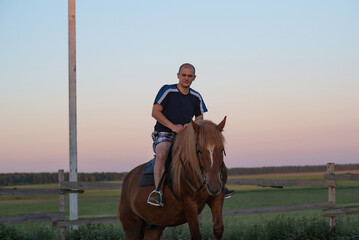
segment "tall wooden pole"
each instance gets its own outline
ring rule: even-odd
[[[69,151],[69,182],[77,182],[77,123],[76,90],[76,29],[75,0],[68,0],[68,9],[69,49]],[[70,220],[78,220],[78,193],[70,193],[69,200]]]

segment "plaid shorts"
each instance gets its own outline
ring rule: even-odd
[[[169,141],[169,142],[173,143],[174,140],[176,136],[176,133],[165,132],[161,132],[153,131],[152,135],[153,143],[153,151],[156,152],[155,150],[157,145],[158,144],[165,141]]]

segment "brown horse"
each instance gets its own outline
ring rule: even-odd
[[[167,186],[163,186],[163,192],[165,207],[156,207],[146,203],[147,198],[154,188],[153,186],[143,187],[139,187],[140,180],[143,168],[145,164],[138,166],[128,173],[123,182],[119,205],[118,212],[125,234],[125,239],[159,239],[165,227],[180,225],[187,221],[192,239],[201,239],[201,235],[199,227],[198,216],[207,202],[211,210],[213,218],[213,230],[215,239],[221,239],[224,229],[222,215],[222,208],[224,200],[224,186],[227,180],[227,170],[223,162],[224,148],[224,138],[222,133],[226,120],[226,116],[218,125],[206,120],[198,120],[182,130],[177,136],[172,149],[172,162],[170,168],[173,179],[173,186],[176,197]]]

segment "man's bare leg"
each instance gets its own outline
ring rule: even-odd
[[[158,144],[157,145],[155,151],[156,149],[156,160],[154,168],[154,175],[155,187],[157,188],[161,178],[164,172],[165,167],[165,163],[168,150],[170,148],[171,142],[167,141],[165,141]]]
[[[160,180],[164,172],[165,168],[165,164],[167,153],[171,145],[171,142],[167,141],[165,141],[158,144],[157,145],[155,150],[156,152],[156,160],[154,168],[154,174],[155,188],[157,189],[158,186],[160,182]],[[160,200],[160,196],[155,194],[149,198],[149,204],[151,204],[157,206],[157,202],[159,207],[162,203]],[[162,187],[163,186],[159,186],[160,191]]]

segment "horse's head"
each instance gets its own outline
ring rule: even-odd
[[[206,182],[206,186],[207,190],[210,195],[214,196],[218,195],[221,191],[223,186],[223,174],[224,168],[223,155],[225,154],[224,149],[224,138],[222,134],[223,129],[226,121],[226,117],[217,125],[209,121],[205,121],[203,124],[198,124],[192,121],[192,125],[195,132],[197,136],[196,145],[196,149],[201,170],[202,175]]]

